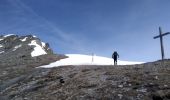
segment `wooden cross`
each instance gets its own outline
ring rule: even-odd
[[[153,39],[160,38],[161,51],[162,56],[162,60],[164,60],[164,53],[163,40],[163,36],[170,34],[170,32],[162,33],[161,27],[159,27],[159,35],[154,37],[155,38]]]

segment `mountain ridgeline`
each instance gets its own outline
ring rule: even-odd
[[[58,59],[59,55],[61,58],[61,55],[54,54],[52,49],[50,47],[48,43],[45,43],[40,40],[40,39],[35,36],[32,35],[20,36],[12,34],[8,34],[10,35],[1,35],[0,38],[0,64],[3,65],[21,65],[28,64],[32,63],[33,64],[37,62],[38,63],[44,62],[48,63],[57,60],[53,58],[57,58]],[[45,59],[49,57],[52,59]]]
[[[48,54],[52,54],[53,52],[50,48],[48,43],[41,42],[41,40],[35,36],[30,35],[24,36],[19,37],[18,35],[14,35],[10,34],[12,35],[7,35],[5,36],[1,35],[0,38],[0,54],[1,54],[0,56],[4,56],[5,55],[10,56],[8,55],[13,56],[19,56],[17,57],[21,56],[19,57],[24,56],[31,56],[31,52],[33,51],[35,46],[30,44],[32,43],[30,42],[34,42],[33,41],[39,45],[40,46],[41,46],[44,51]],[[11,55],[14,54],[16,55]]]

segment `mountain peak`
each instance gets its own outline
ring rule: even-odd
[[[0,56],[4,55],[9,56],[14,55],[12,54],[16,54],[13,56],[20,56],[18,55],[22,56],[25,55],[33,57],[42,55],[47,54],[52,54],[53,52],[50,48],[48,43],[45,43],[40,40],[40,39],[35,36],[32,35],[20,36],[13,34],[10,34],[6,35],[1,35],[0,38]]]

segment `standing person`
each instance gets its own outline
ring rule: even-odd
[[[114,60],[114,65],[117,65],[117,58],[119,58],[119,54],[115,51],[112,55],[112,57]]]

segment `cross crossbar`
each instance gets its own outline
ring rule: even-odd
[[[170,34],[170,32],[168,32],[161,35],[162,36],[164,36]],[[155,35],[154,39],[159,38],[160,38],[160,36],[160,35],[156,36]]]

